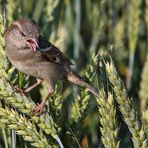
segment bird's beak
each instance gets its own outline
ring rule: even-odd
[[[38,45],[38,39],[36,38],[31,38],[27,40],[27,45],[28,43],[29,47],[33,49],[33,51],[36,51],[39,46]]]

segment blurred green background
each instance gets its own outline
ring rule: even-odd
[[[143,74],[143,68],[146,62],[148,46],[148,0],[69,0],[0,0],[0,6],[1,12],[6,18],[6,26],[9,26],[13,21],[23,17],[29,17],[35,20],[39,25],[41,33],[61,50],[71,60],[73,64],[72,68],[82,76],[88,81],[86,72],[89,68],[89,64],[93,66],[92,62],[95,54],[101,51],[110,53],[118,72],[126,87],[128,93],[130,97],[133,97],[134,106],[141,114],[141,103],[142,107],[147,109],[148,97],[147,93],[148,83],[148,74],[145,69],[145,74]],[[68,129],[80,130],[78,136],[75,131],[73,136],[79,137],[78,140],[81,147],[104,147],[101,141],[100,124],[100,118],[97,107],[93,97],[90,98],[84,112],[86,114],[79,120],[79,124],[69,120],[71,104],[78,98],[76,97],[79,93],[79,88],[66,83],[62,84],[58,82],[57,90],[59,90],[62,95],[60,102],[61,104],[60,109],[60,113],[57,115],[54,114],[55,108],[52,108],[52,98],[49,104],[51,111],[51,113],[56,123],[62,130],[60,134],[63,143],[65,147],[78,147],[77,141],[69,139],[66,131],[71,131]],[[127,126],[124,122],[116,104],[115,104],[117,111],[117,123],[119,130],[118,140],[120,140],[120,147],[132,148],[133,146],[131,136]],[[108,89],[108,81],[105,74],[100,71],[100,62],[98,62],[98,66],[96,66],[92,82],[96,87],[100,88],[104,87],[106,92]],[[15,71],[13,78],[17,75],[20,86],[24,88],[26,83],[28,85],[34,82],[34,79],[27,77],[19,72],[18,76]],[[36,98],[40,100],[34,100],[35,102],[39,102],[46,92],[46,83],[44,85],[30,94],[32,98]],[[4,146],[3,138],[0,138],[1,144],[0,146]],[[66,121],[73,123],[67,125]],[[144,98],[145,99],[144,103],[140,100]],[[78,127],[74,127],[74,124],[78,124]],[[18,137],[18,145],[21,140]],[[148,69],[148,64],[144,67]]]

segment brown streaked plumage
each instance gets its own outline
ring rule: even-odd
[[[46,102],[50,96],[54,91],[55,84],[57,80],[61,80],[68,81],[75,84],[86,87],[91,92],[96,96],[98,96],[98,92],[90,85],[85,82],[79,75],[72,71],[70,67],[71,63],[63,54],[59,49],[49,42],[43,37],[40,34],[38,25],[31,19],[27,18],[23,18],[12,23],[5,33],[6,51],[8,58],[13,65],[19,70],[25,73],[33,76],[37,78],[38,78],[38,82],[26,90],[22,91],[25,93],[29,92],[31,90],[37,86],[42,83],[43,80],[46,80],[49,84],[49,92],[47,96],[41,103],[41,104],[36,107],[33,112],[35,113],[40,112],[45,105]]]

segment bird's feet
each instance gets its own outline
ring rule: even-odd
[[[46,102],[43,100],[38,106],[33,109],[32,114],[33,115],[38,114],[36,113],[41,113],[46,106]]]
[[[17,86],[13,87],[16,89],[14,90],[22,94],[26,94],[26,91],[22,89]]]

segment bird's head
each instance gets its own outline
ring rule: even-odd
[[[6,45],[10,45],[9,44],[13,46],[17,47],[17,49],[29,49],[27,48],[34,50],[32,51],[36,51],[38,47],[39,30],[39,28],[35,21],[31,19],[27,18],[22,18],[24,19],[20,19],[14,22],[10,25],[6,31],[5,35]]]

